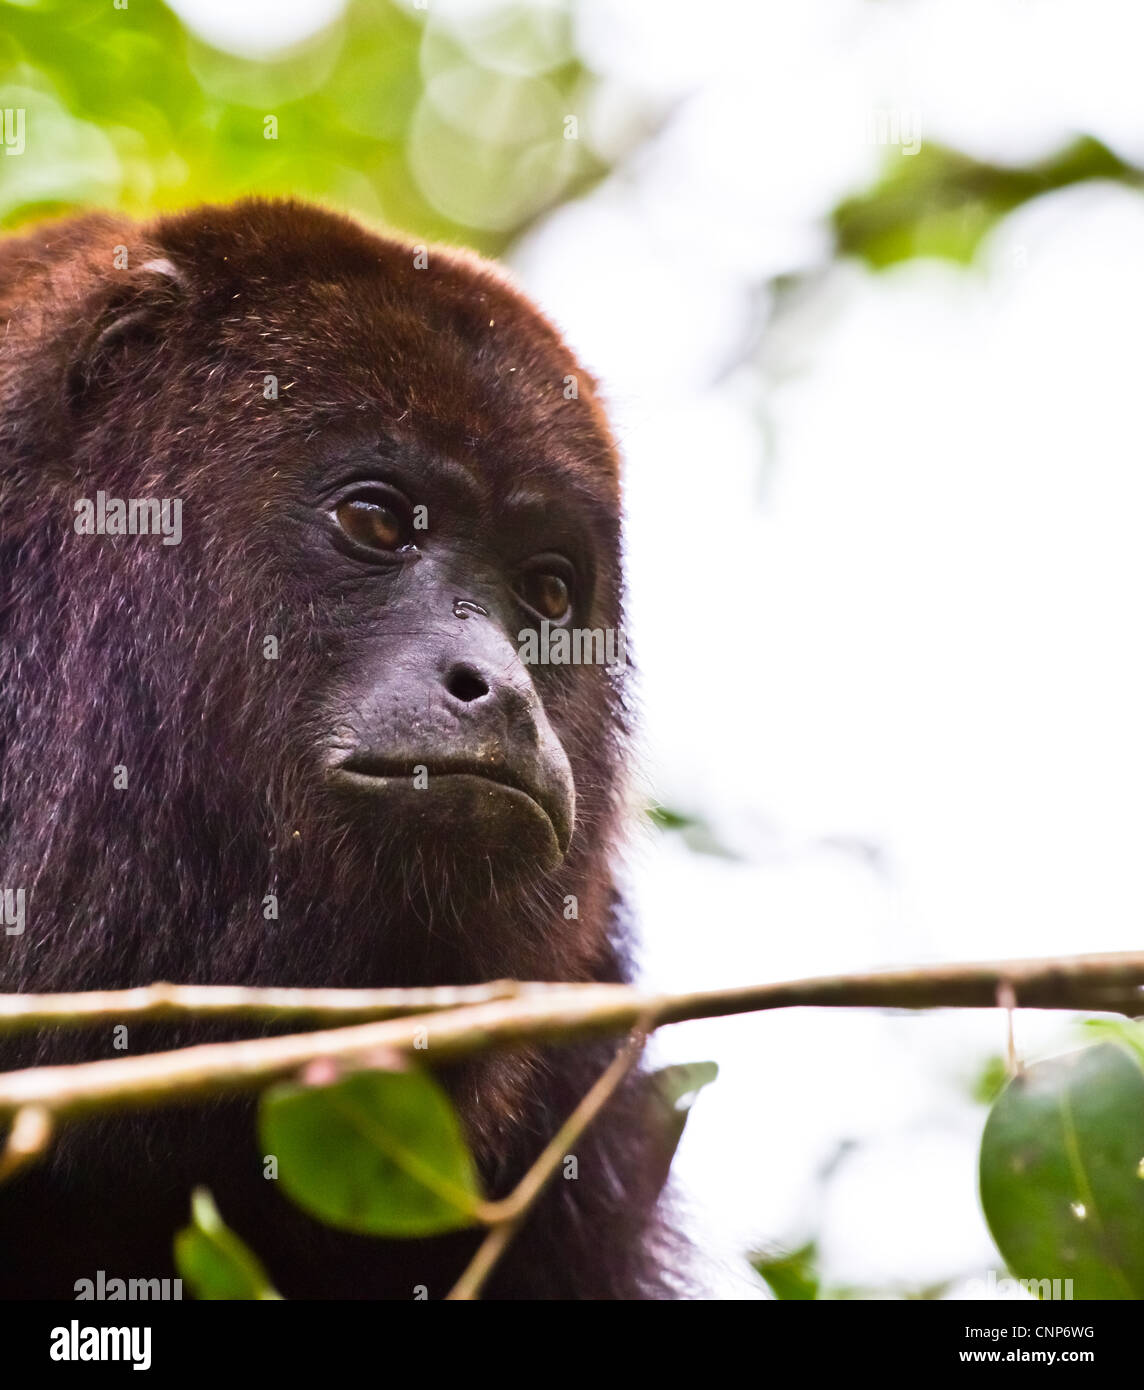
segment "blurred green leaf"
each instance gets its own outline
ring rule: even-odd
[[[1144,1067],[1144,1022],[1122,1018],[1094,1018],[1084,1020],[1083,1027],[1087,1033],[1097,1035],[1101,1040],[1121,1044],[1135,1056],[1139,1066]]]
[[[392,1237],[424,1236],[474,1225],[481,1196],[476,1169],[451,1102],[437,1082],[421,1071],[357,1071],[329,1086],[282,1085],[265,1092],[260,1109],[260,1135],[264,1152],[277,1156],[282,1187],[299,1206],[327,1224],[362,1234]]]
[[[690,1109],[700,1090],[717,1079],[719,1069],[718,1064],[712,1061],[670,1065],[655,1072],[652,1077],[657,1093],[662,1101],[674,1110],[686,1114]]]
[[[699,823],[695,819],[662,805],[654,805],[648,808],[647,814],[652,823],[659,828],[665,830],[680,830]]]
[[[914,257],[931,256],[969,264],[983,240],[1003,216],[1035,197],[1085,180],[1110,179],[1138,188],[1144,183],[1140,171],[1127,164],[1094,137],[1082,136],[1053,156],[1027,168],[1009,167],[980,161],[938,144],[924,143],[916,154],[891,153],[876,187],[839,204],[832,217],[839,254],[858,256],[877,270]]]
[[[998,1099],[986,1122],[980,1154],[980,1188],[986,1218],[999,1250],[1016,1277],[1031,1280],[1071,1278],[1077,1299],[1135,1299],[1144,1297],[1144,1075],[1138,1058],[1116,1043],[1105,1043],[1033,1065],[1013,1080]]]
[[[225,1226],[210,1193],[204,1188],[198,1188],[192,1196],[191,1224],[175,1236],[174,1255],[178,1273],[195,1297],[202,1300],[244,1300],[267,1301],[280,1299],[259,1260],[236,1234]]]
[[[795,1250],[770,1254],[762,1254],[751,1257],[752,1265],[774,1294],[776,1299],[785,1301],[818,1300],[820,1292],[820,1282],[817,1270],[817,1248],[813,1241]]]
[[[649,1079],[649,1124],[657,1141],[657,1174],[659,1188],[665,1183],[692,1106],[700,1090],[718,1077],[718,1064],[707,1061],[672,1065],[652,1073]]]
[[[985,1060],[970,1085],[970,1093],[973,1099],[981,1104],[990,1105],[995,1102],[1009,1080],[1009,1068],[1006,1058],[1000,1055],[992,1055]]]
[[[655,804],[647,807],[647,815],[653,825],[664,831],[678,833],[685,844],[694,852],[735,861],[740,857],[722,844],[707,822],[698,817],[681,812],[660,804]]]
[[[548,8],[506,3],[487,14],[477,28],[456,29],[461,19],[387,0],[351,0],[339,20],[281,54],[266,59],[221,52],[187,30],[177,16],[157,0],[120,9],[88,0],[39,0],[34,5],[0,0],[0,78],[6,106],[27,112],[26,151],[0,160],[0,225],[13,226],[97,204],[141,217],[170,208],[255,194],[312,198],[428,240],[461,241],[494,255],[549,208],[586,190],[609,172],[588,141],[564,139],[564,115],[590,109],[595,79],[571,49],[571,18]],[[264,118],[277,120],[277,139],[265,138]]]

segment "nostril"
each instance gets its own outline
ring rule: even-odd
[[[473,668],[466,666],[456,666],[448,674],[444,682],[449,693],[462,702],[469,703],[480,699],[489,694],[489,685]]]

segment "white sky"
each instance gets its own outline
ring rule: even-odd
[[[647,846],[636,878],[652,982],[682,988],[912,962],[1140,947],[1144,914],[1144,740],[1138,596],[1144,591],[1144,492],[1137,407],[1144,317],[1144,200],[1116,188],[1077,189],[1037,203],[1002,225],[979,274],[927,262],[881,277],[845,272],[799,373],[772,388],[764,401],[775,453],[767,458],[742,380],[712,384],[740,339],[746,290],[765,277],[817,260],[822,212],[869,177],[878,152],[864,143],[871,108],[906,108],[920,114],[923,134],[995,159],[1035,159],[1083,128],[1135,157],[1144,157],[1144,93],[1128,65],[1144,37],[1136,6],[1019,3],[727,5],[697,24],[694,6],[595,0],[585,32],[595,61],[661,93],[689,97],[658,147],[589,202],[560,212],[517,257],[529,284],[609,384],[627,457],[632,607],[654,781],[668,801],[705,812],[758,862],[729,868],[662,839]],[[728,1255],[712,1289],[734,1297],[739,1248],[821,1235],[827,1275],[840,1282],[903,1284],[977,1273],[995,1258],[976,1205],[976,1145],[983,1114],[960,1089],[982,1055],[1005,1047],[999,1014],[905,1018],[801,1013],[675,1028],[660,1043],[671,1060],[715,1056],[723,1073],[697,1104],[678,1162],[703,1243]],[[1018,1041],[1030,1052],[1070,1041],[1061,1016],[1019,1018]],[[823,1196],[814,1175],[845,1140],[861,1140]],[[881,869],[822,840],[873,842],[885,855]]]
[[[856,0],[728,0],[708,9],[680,0],[588,0],[579,36],[594,66],[680,108],[659,143],[588,199],[544,223],[513,258],[522,278],[606,383],[627,458],[632,633],[643,676],[649,779],[668,803],[705,813],[749,858],[739,865],[693,855],[671,837],[647,838],[633,872],[649,982],[680,989],[912,962],[1140,947],[1144,929],[1144,664],[1140,649],[1144,500],[1138,405],[1144,308],[1144,199],[1108,186],[1069,190],[1021,210],[990,243],[981,273],[918,262],[876,279],[855,268],[840,273],[795,371],[776,381],[719,376],[741,341],[751,286],[821,257],[823,213],[870,178],[883,152],[865,143],[870,110],[901,107],[919,113],[923,135],[992,159],[1036,159],[1082,129],[1144,162],[1144,12],[1130,0],[945,0],[874,4]],[[676,1164],[700,1243],[726,1261],[707,1276],[713,1293],[753,1297],[737,1253],[750,1244],[822,1236],[827,1274],[836,1281],[901,1283],[980,1273],[995,1257],[976,1205],[976,1144],[984,1112],[964,1100],[964,1080],[1005,1041],[1000,1014],[899,1018],[801,1012],[677,1027],[662,1035],[662,1057],[719,1059],[723,1074],[698,1103]],[[1070,1040],[1063,1016],[1020,1015],[1017,1041],[1029,1054]],[[849,1140],[858,1140],[823,1195],[814,1173]],[[212,3],[211,8],[256,24],[270,8]],[[878,846],[880,865],[845,847],[854,841]]]

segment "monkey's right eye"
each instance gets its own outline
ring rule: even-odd
[[[351,498],[340,503],[336,508],[334,514],[339,526],[349,539],[366,548],[385,551],[397,550],[407,541],[407,529],[402,519],[394,509],[380,502],[359,498]]]

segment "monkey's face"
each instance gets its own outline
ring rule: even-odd
[[[87,549],[135,618],[105,698],[85,703],[99,743],[120,749],[119,761],[157,767],[136,801],[144,834],[176,818],[218,827],[218,855],[233,858],[236,878],[255,851],[271,855],[270,876],[343,907],[389,891],[463,905],[533,888],[551,898],[606,892],[598,864],[618,814],[623,719],[618,462],[593,384],[545,319],[489,265],[442,251],[423,255],[312,208],[243,204],[179,215],[151,227],[120,277],[95,272],[65,376],[59,515],[69,517],[75,496],[177,497],[183,522],[178,544],[92,537]],[[99,587],[80,569],[67,623],[100,631]],[[177,755],[156,757],[156,727]]]
[[[227,304],[249,302],[248,318],[229,344],[255,379],[272,363],[283,388],[276,402],[229,407],[247,468],[236,474],[226,527],[228,543],[274,553],[283,615],[283,660],[265,679],[299,695],[272,761],[292,757],[314,844],[338,850],[337,872],[351,894],[370,876],[416,864],[420,875],[468,876],[486,895],[536,882],[598,846],[616,810],[622,704],[618,484],[614,449],[589,379],[532,305],[476,264],[443,262],[418,273],[404,248],[371,241],[369,257],[339,280],[275,287],[259,269],[237,282]],[[239,253],[228,246],[227,275],[241,274]],[[310,864],[325,879],[329,865]]]
[[[339,671],[329,698],[322,762],[326,789],[340,811],[361,827],[380,822],[409,840],[450,845],[454,855],[555,867],[567,852],[574,833],[576,797],[572,764],[544,703],[553,676],[523,658],[542,653],[537,634],[568,630],[593,607],[591,526],[577,512],[574,497],[540,481],[501,495],[479,471],[426,447],[371,441],[332,454],[308,490],[312,543],[324,548],[320,569],[327,592],[337,596],[332,613]]]

